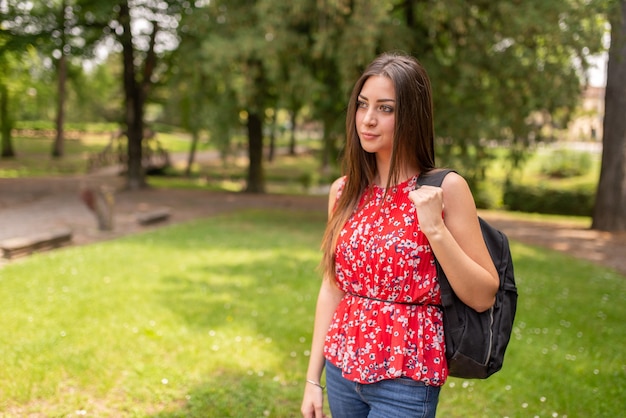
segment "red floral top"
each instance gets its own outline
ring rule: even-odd
[[[343,227],[336,248],[336,278],[339,288],[346,292],[335,312],[325,340],[324,352],[327,359],[343,371],[343,376],[349,380],[367,384],[387,379],[406,377],[435,386],[444,385],[448,373],[445,352],[442,313],[439,307],[440,295],[434,260],[428,240],[420,230],[414,206],[407,194],[415,188],[417,175],[389,190],[383,205],[384,188],[376,186],[364,192],[358,208]]]

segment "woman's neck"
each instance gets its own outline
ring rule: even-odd
[[[381,170],[379,166],[379,170],[374,178],[374,184],[375,184],[381,187],[387,187],[389,180],[390,174],[390,170]],[[407,169],[409,168],[400,170],[399,176],[396,180],[396,183],[401,183],[410,178],[420,173],[418,169]],[[397,185],[393,183],[389,185],[391,186]]]

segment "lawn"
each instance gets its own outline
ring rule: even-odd
[[[319,244],[325,220],[324,213],[250,210],[164,228],[113,241],[43,253],[6,266],[0,270],[0,296],[4,302],[0,315],[0,408],[6,416],[191,417],[297,417],[307,364],[318,279]],[[503,370],[484,382],[450,379],[442,392],[439,413],[441,417],[536,417],[620,416],[626,408],[626,356],[623,349],[626,338],[626,278],[601,267],[542,249],[513,243],[513,252],[520,297],[515,329]]]

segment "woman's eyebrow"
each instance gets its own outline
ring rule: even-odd
[[[390,98],[385,98],[377,100],[377,102],[395,102],[395,100]],[[366,100],[364,101],[369,101],[369,99],[365,96],[361,94],[359,94],[358,98],[361,99]]]

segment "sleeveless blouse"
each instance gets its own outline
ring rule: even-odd
[[[345,293],[335,312],[325,339],[324,355],[327,360],[341,369],[346,379],[364,384],[401,377],[406,377],[434,386],[444,385],[448,372],[445,357],[445,345],[439,286],[432,252],[428,240],[420,229],[414,205],[408,198],[408,193],[416,187],[417,175],[389,190],[376,186],[367,189],[361,197],[358,207],[340,231],[335,254],[337,286]]]

